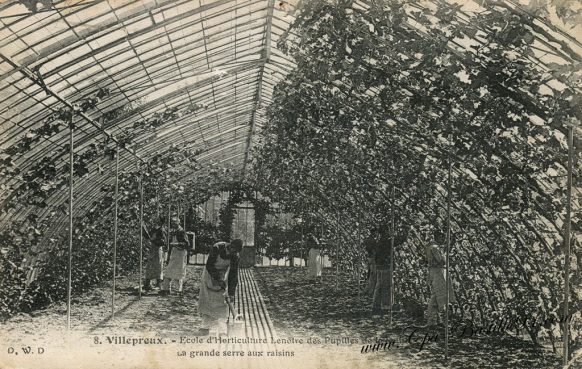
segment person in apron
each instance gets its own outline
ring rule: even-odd
[[[372,310],[372,315],[384,315],[390,308],[391,284],[390,275],[391,253],[391,245],[390,238],[385,229],[378,229],[374,246],[375,248],[373,253],[374,257],[374,261],[373,261],[376,280],[374,284]]]
[[[152,288],[151,283],[152,279],[156,281],[156,286],[160,287],[163,277],[164,255],[163,249],[165,244],[166,234],[163,224],[164,224],[164,219],[160,218],[154,230],[150,234],[144,224],[144,237],[150,241],[148,256],[145,269],[145,278],[143,283],[145,291],[150,291]]]
[[[439,246],[433,242],[427,244],[425,251],[428,268],[428,279],[431,295],[428,305],[427,314],[427,322],[428,326],[437,326],[440,322],[439,312],[445,309],[446,303],[446,283],[445,262],[445,258]],[[456,304],[456,298],[451,284],[449,290],[449,304]]]
[[[238,284],[238,275],[239,255],[243,246],[243,242],[239,239],[235,239],[229,243],[225,242],[219,242],[213,245],[210,251],[201,279],[199,303],[199,311],[202,317],[202,327],[196,334],[201,336],[210,334],[210,331],[216,329],[219,334],[226,332],[226,322],[229,312],[226,297],[234,304],[236,288]]]
[[[322,266],[320,249],[318,240],[312,234],[308,240],[310,246],[308,264],[308,279],[314,283],[316,282],[317,278],[321,278],[322,274]]]
[[[369,235],[363,242],[368,258],[368,264],[367,283],[366,290],[369,294],[373,296],[376,288],[377,276],[376,263],[375,261],[376,255],[375,255],[377,247],[378,232],[377,228],[371,228]]]
[[[171,286],[173,281],[177,282],[178,293],[182,296],[183,286],[183,282],[186,275],[186,266],[187,254],[189,246],[189,242],[184,230],[180,225],[178,221],[174,219],[173,224],[174,231],[171,234],[170,243],[171,249],[169,261],[164,272],[164,277],[161,286],[160,295],[169,295],[171,292]]]

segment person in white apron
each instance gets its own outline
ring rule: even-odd
[[[181,228],[178,222],[175,222],[174,227],[170,241],[171,251],[168,264],[164,271],[164,276],[160,291],[160,295],[169,295],[171,292],[172,281],[176,281],[178,292],[182,296],[183,286],[183,282],[186,275],[186,265],[189,242],[183,228]]]
[[[373,295],[372,314],[375,315],[384,315],[390,308],[391,283],[390,276],[391,252],[391,244],[389,235],[387,235],[385,229],[381,229],[379,232],[378,239],[376,243],[376,249],[374,254],[374,258],[376,274],[376,281]]]
[[[308,264],[308,277],[310,281],[315,282],[317,278],[321,278],[322,272],[322,268],[321,255],[318,240],[314,236],[310,236],[309,240],[310,246]]]
[[[199,304],[199,311],[202,317],[202,327],[196,334],[201,336],[210,334],[210,331],[215,329],[220,333],[226,332],[226,322],[229,312],[226,298],[229,298],[230,302],[234,304],[236,288],[238,284],[238,275],[239,255],[243,246],[243,242],[239,239],[235,239],[229,243],[225,242],[219,242],[213,245],[211,249],[201,278]]]
[[[446,283],[445,262],[445,258],[439,246],[434,241],[427,244],[425,249],[426,255],[426,259],[428,266],[428,279],[431,295],[428,305],[427,314],[427,326],[437,326],[440,322],[440,312],[446,308]],[[456,304],[456,297],[452,288],[452,282],[449,287],[449,304]]]

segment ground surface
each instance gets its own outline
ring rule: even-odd
[[[137,277],[119,277],[116,282],[117,286],[115,301],[115,318],[111,320],[111,284],[107,283],[96,287],[90,291],[79,296],[72,296],[71,325],[74,331],[96,334],[146,330],[177,335],[190,332],[198,327],[200,319],[197,313],[197,305],[200,275],[200,267],[188,266],[186,281],[184,285],[184,298],[180,299],[177,295],[166,297],[159,297],[156,289],[151,293],[144,293],[141,300],[137,299]],[[43,310],[35,312],[31,315],[21,313],[3,324],[2,331],[30,335],[34,338],[53,331],[66,329],[66,303],[56,303]]]
[[[413,326],[419,327],[423,323],[422,318],[407,317],[404,313],[394,317],[394,328],[388,328],[387,318],[371,317],[371,298],[363,291],[358,293],[357,283],[345,276],[337,291],[332,269],[324,270],[323,280],[315,284],[307,280],[305,268],[278,267],[276,268],[257,268],[255,275],[258,280],[276,329],[289,335],[299,336],[301,335],[317,337],[323,341],[340,338],[355,338],[360,341],[368,339],[377,339],[404,341],[395,344],[399,347],[366,354],[370,360],[395,364],[415,368],[430,368],[443,366],[444,340],[444,333],[422,328],[417,331],[408,342]],[[505,335],[488,336],[484,335],[477,338],[456,338],[454,334],[450,340],[450,368],[560,368],[560,359],[549,353],[543,354],[528,341]],[[427,343],[419,350],[426,333],[432,336],[439,334],[435,342]],[[361,346],[353,345],[353,350],[359,352]]]
[[[301,345],[284,343],[275,347],[281,352],[294,351],[294,357],[275,362],[271,359],[251,359],[232,361],[206,361],[192,354],[193,350],[235,348],[224,344],[210,346],[178,343],[183,336],[192,339],[201,322],[197,309],[197,304],[201,266],[188,266],[184,298],[176,296],[160,297],[156,292],[136,299],[137,278],[120,277],[117,282],[115,318],[111,319],[111,285],[104,284],[73,298],[71,324],[74,330],[69,337],[66,333],[65,303],[57,303],[31,315],[21,313],[0,325],[0,368],[15,368],[72,367],[79,368],[108,367],[112,368],[147,367],[221,367],[254,368],[258,367],[283,368],[291,367],[312,368],[339,367],[362,368],[368,367],[429,368],[444,367],[442,334],[419,350],[426,333],[436,334],[425,329],[419,329],[408,343],[411,330],[401,331],[422,322],[418,318],[396,317],[394,327],[388,328],[386,318],[370,317],[370,298],[363,293],[358,294],[356,283],[341,282],[337,291],[330,270],[324,270],[324,280],[314,284],[306,279],[306,268],[288,267],[256,267],[254,273],[279,339],[304,339]],[[544,356],[527,341],[507,336],[483,337],[472,339],[451,339],[450,351],[451,355],[450,368],[559,368],[559,359],[549,354]],[[166,344],[157,346],[143,345],[108,344],[106,340],[114,337],[145,338],[162,338]],[[376,352],[360,353],[364,341],[378,339],[395,340],[394,347]],[[8,354],[10,347],[20,352],[22,346],[42,347],[47,351],[35,361],[28,356]],[[306,343],[308,339],[321,339],[321,344]],[[71,360],[70,365],[63,364],[64,359]],[[184,350],[186,358],[177,357]]]

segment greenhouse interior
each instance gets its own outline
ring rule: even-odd
[[[0,368],[176,367],[435,368],[582,368],[582,1],[571,0],[3,0],[0,5]]]

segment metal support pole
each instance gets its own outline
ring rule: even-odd
[[[171,225],[170,221],[171,213],[171,196],[169,196],[168,205],[167,222],[166,241],[166,250],[167,254],[165,256],[166,261],[169,257],[170,249],[170,240],[171,234],[170,229]]]
[[[303,266],[303,250],[305,250],[305,238],[304,234],[305,226],[305,221],[303,213],[304,213],[302,210],[301,215],[301,259],[299,259],[299,265],[300,267]]]
[[[447,189],[447,227],[446,246],[445,255],[446,291],[445,321],[445,359],[448,359],[449,341],[449,318],[450,288],[451,284],[450,277],[450,263],[449,256],[451,240],[451,195],[452,190],[451,185],[451,173],[452,161],[451,156],[449,151],[448,160],[448,166]]]
[[[248,233],[248,216],[249,210],[248,208],[243,210],[245,210],[245,244],[248,244],[248,238],[249,240]]]
[[[336,228],[336,278],[335,289],[338,290],[339,288],[339,244],[340,240],[339,233],[339,211],[337,211],[336,216],[337,216],[336,221],[337,219]]]
[[[68,265],[68,276],[67,299],[67,330],[70,331],[71,327],[71,303],[72,281],[72,259],[73,237],[73,188],[74,182],[73,178],[74,170],[74,137],[73,114],[73,110],[71,110],[71,119],[69,123],[70,133],[69,162],[70,164],[69,179],[69,236]]]
[[[158,219],[160,218],[161,208],[161,204],[159,196],[158,187],[158,183],[154,183],[155,187],[156,199],[156,215],[157,217],[156,222],[156,226],[158,226]]]
[[[321,266],[322,270],[322,275],[320,279],[322,282],[323,278],[323,272],[325,265],[324,259],[324,255],[320,253],[321,256],[320,261]],[[323,230],[323,221],[321,221],[321,228],[320,226],[321,233],[321,237],[319,241],[323,240],[324,231]],[[320,247],[322,246],[320,242]]]
[[[117,243],[118,221],[118,191],[119,157],[119,145],[116,145],[116,151],[115,158],[116,156],[115,177],[114,212],[114,232],[113,255],[113,262],[112,285],[111,315],[112,319],[114,317],[115,309],[115,300],[116,278],[116,271]]]
[[[358,247],[361,248],[363,247],[362,226],[362,220],[361,215],[359,215],[358,230]],[[361,272],[362,260],[359,260],[358,265],[357,276],[358,296],[358,301],[361,295],[361,280],[360,282],[361,276]]]
[[[138,286],[139,300],[142,296],[142,289],[143,267],[143,206],[143,174],[140,174],[140,213],[139,217],[140,237],[139,263],[139,282]]]
[[[391,238],[390,261],[390,271],[389,269],[390,276],[390,289],[389,302],[390,306],[389,311],[389,324],[392,325],[393,321],[393,316],[394,294],[394,257],[395,235],[395,188],[393,184],[391,194]]]
[[[565,252],[564,277],[564,305],[563,309],[564,313],[563,334],[563,364],[567,365],[569,358],[569,322],[568,318],[569,310],[569,296],[570,290],[569,285],[570,275],[571,233],[572,189],[572,171],[574,150],[573,145],[573,126],[570,125],[568,135],[568,163],[567,186],[567,198],[566,211],[564,244]]]

